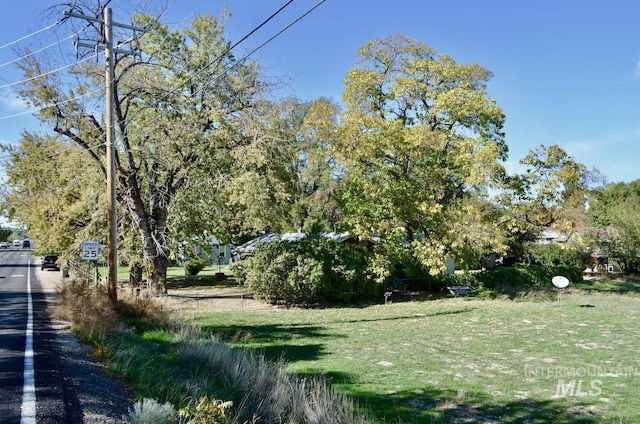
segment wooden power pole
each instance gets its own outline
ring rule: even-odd
[[[108,279],[108,292],[109,298],[113,301],[117,301],[117,209],[115,145],[114,143],[115,139],[114,117],[115,113],[114,104],[114,89],[113,85],[114,77],[114,56],[112,48],[113,44],[112,35],[112,13],[111,8],[106,7],[104,10],[104,27],[105,41],[104,39],[106,73],[105,76],[106,122],[106,169],[107,179],[106,183],[107,189],[107,245]]]
[[[137,31],[143,31],[142,28],[112,22],[112,9],[105,6],[103,20],[84,15],[67,12],[65,15],[102,23],[104,27],[104,38],[103,42],[105,54],[105,90],[106,110],[105,114],[106,140],[106,166],[107,208],[107,251],[108,273],[108,296],[113,301],[117,301],[117,270],[118,266],[117,255],[117,208],[115,134],[115,95],[114,88],[115,70],[115,51],[113,47],[113,25]],[[77,44],[84,47],[94,47],[94,45],[82,43]]]

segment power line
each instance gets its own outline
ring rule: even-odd
[[[249,57],[272,41],[283,33],[291,27],[301,20],[327,0],[321,0],[304,13],[297,18],[278,32],[268,39],[263,43],[245,55],[239,62],[241,62],[245,60]]]
[[[53,107],[64,104],[73,102],[84,97],[87,97],[99,93],[103,91],[102,89],[98,89],[93,91],[82,94],[69,99],[48,104],[40,107],[10,115],[0,116],[0,120],[3,120],[25,115],[35,113],[47,108]]]
[[[73,97],[69,99],[48,104],[39,107],[9,115],[0,116],[0,121],[13,118],[36,113],[47,108],[72,102],[79,99],[103,92],[102,88]],[[54,43],[9,62],[0,65],[1,68],[7,65],[34,55],[63,41],[76,36],[88,28],[90,25],[86,25],[75,33],[59,41]],[[94,146],[97,148],[104,146],[104,143]],[[166,34],[164,39],[167,40],[170,34]],[[186,17],[180,24],[187,20],[190,17]],[[127,43],[133,40],[132,38],[124,42]],[[96,55],[90,57],[97,57],[97,52]],[[174,29],[178,27],[177,24]],[[40,77],[45,75],[43,73]],[[194,16],[192,14],[188,16]]]
[[[36,31],[32,33],[0,46],[0,50],[10,46],[24,40],[36,35],[40,33],[48,30],[56,26],[62,22],[64,20],[60,20],[55,22],[55,23]]]
[[[265,41],[244,55],[232,65],[220,70],[220,72],[213,76],[211,81],[196,92],[197,95],[207,88],[212,83],[223,76],[227,72],[247,60],[247,59],[308,15],[327,0],[321,0]],[[167,99],[170,95],[175,93],[213,64],[219,61],[234,48],[247,39],[271,20],[286,7],[291,4],[293,0],[290,0],[282,6],[260,24],[228,48],[221,54],[205,65],[179,86],[153,103],[156,105]],[[68,103],[90,95],[99,93],[103,89],[98,89],[63,101],[50,104],[31,110],[1,117],[0,120],[9,119],[15,117],[37,112],[41,110],[61,104]],[[24,82],[62,70],[74,65],[72,64],[30,79],[21,81]],[[128,119],[133,119],[143,111],[139,111]],[[19,82],[6,85],[5,87],[18,84]],[[99,147],[105,144],[101,144],[93,147]],[[94,57],[98,54],[88,57],[90,58]],[[161,120],[159,116],[156,120]]]
[[[216,75],[212,76],[211,81],[196,92],[195,94],[200,94],[211,84],[220,78],[228,71],[238,66],[254,54],[312,12],[327,0],[321,0],[264,42],[246,54],[232,65],[223,69]],[[200,69],[187,79],[179,86],[174,89],[154,102],[154,106],[165,100],[171,95],[177,92],[196,77],[213,64],[220,61],[224,56],[263,26],[290,4],[294,0],[290,0],[284,5],[246,35]],[[135,118],[142,110],[130,117],[130,119]],[[162,119],[158,116],[157,120]]]
[[[276,11],[256,27],[238,41],[227,48],[220,54],[201,68],[188,78],[179,86],[172,90],[160,99],[157,103],[168,98],[171,95],[176,93],[179,89],[183,88],[197,76],[204,72],[208,68],[221,60],[234,48],[247,39],[265,25],[294,1],[290,0],[282,6]]]
[[[97,52],[96,54],[91,55],[84,58],[58,68],[23,80],[10,83],[4,85],[0,85],[0,89],[8,88],[31,81],[35,80],[39,78],[53,74],[65,69],[72,67],[80,63],[84,62],[97,56]]]
[[[14,59],[10,61],[0,64],[0,68],[1,68],[32,56],[45,50],[50,48],[78,35],[80,32],[84,31],[87,27],[85,26],[77,32],[57,41],[50,44],[37,50],[28,53],[20,57]]]

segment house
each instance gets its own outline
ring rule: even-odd
[[[539,234],[536,243],[539,244],[552,244],[565,245],[569,239],[569,237],[566,233],[555,230],[545,230]]]
[[[270,233],[264,234],[232,249],[231,252],[232,262],[239,260],[254,253],[258,245],[278,240],[289,242],[294,242],[303,240],[309,236],[307,233],[300,231],[280,234],[274,233]],[[319,233],[319,235],[333,240],[338,243],[346,242],[350,237],[348,232],[339,233],[333,232]]]

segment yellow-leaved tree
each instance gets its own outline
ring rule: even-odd
[[[495,221],[485,217],[471,199],[482,193],[505,173],[501,161],[506,158],[507,150],[502,130],[504,118],[503,112],[487,94],[485,89],[492,73],[478,64],[459,65],[449,56],[440,56],[429,46],[406,37],[399,35],[370,41],[358,51],[356,66],[348,72],[345,81],[344,104],[339,139],[335,146],[335,154],[344,166],[348,183],[344,200],[347,227],[361,239],[379,236],[383,260],[379,262],[379,276],[384,277],[394,259],[408,254],[431,274],[443,272],[448,256],[461,260],[469,250],[504,251],[504,238]]]

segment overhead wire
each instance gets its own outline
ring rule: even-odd
[[[213,75],[208,83],[192,94],[193,95],[202,93],[212,83],[222,77],[225,73],[241,64],[254,54],[301,20],[327,0],[321,0],[287,25],[258,46],[244,55],[232,65],[221,70],[217,75]],[[294,0],[290,0],[282,7],[250,32],[228,48],[222,53],[205,65],[193,75],[181,84],[181,85],[155,101],[156,105],[167,99],[168,97],[184,87],[190,81],[202,73],[213,64],[220,61],[227,54],[268,22],[290,4]],[[154,122],[159,121],[162,117],[158,117],[146,123],[145,127]],[[142,110],[136,113],[127,119],[132,119],[142,112]],[[135,131],[128,134],[130,136],[135,134]],[[176,108],[181,106],[177,103]]]
[[[0,116],[0,120],[3,120],[21,116],[38,112],[44,109],[72,102],[80,99],[86,97],[105,91],[102,88],[92,91],[67,99],[63,101],[59,101],[45,105],[29,110],[12,114],[13,115]]]
[[[241,64],[254,54],[301,20],[312,12],[327,0],[321,0],[279,31],[255,48],[251,50],[230,66],[221,70],[218,74],[212,76],[210,81],[193,94],[200,94],[212,83],[222,77],[225,73]],[[193,75],[187,79],[179,86],[172,90],[164,96],[160,97],[155,103],[156,105],[165,100],[171,95],[174,94],[213,64],[220,61],[227,54],[268,22],[293,1],[291,0],[275,12],[258,26],[240,40],[232,45],[219,55],[205,65]],[[130,119],[134,119],[137,114],[134,114]],[[137,113],[143,113],[141,111]]]
[[[202,73],[208,68],[221,60],[233,49],[246,40],[280,13],[295,0],[288,0],[285,4],[239,40],[231,45],[220,54],[206,64],[186,80],[179,86],[164,96],[156,100],[156,105],[186,86],[186,84]],[[223,69],[215,75],[213,75],[211,80],[196,92],[192,94],[199,94],[208,87],[211,83],[220,78],[227,72],[235,67],[239,66],[251,56],[271,42],[308,15],[327,0],[321,0],[265,41],[245,54],[232,65]],[[1,117],[0,120],[7,119],[36,112],[45,108],[74,101],[83,97],[102,92],[102,88],[94,91],[82,94],[73,98],[43,106],[32,110]],[[65,69],[83,61],[98,56],[95,54],[74,63],[22,81],[1,86],[0,89],[6,87],[29,81]],[[101,143],[91,148],[93,149],[99,148],[105,143]],[[141,111],[128,118],[133,120]]]
[[[47,108],[72,102],[80,99],[84,97],[88,97],[104,91],[102,88],[96,90],[90,91],[68,99],[51,103],[39,107],[9,115],[0,116],[0,120],[4,120],[37,112]],[[95,53],[93,54],[61,67],[38,75],[30,78],[0,86],[0,89],[6,88],[28,82],[60,71],[97,57],[101,53]],[[74,37],[88,27],[86,26],[79,31],[67,38]],[[33,52],[19,59],[29,57],[37,52]],[[46,48],[59,43],[57,42],[45,47]],[[128,43],[134,39],[132,38],[123,43]],[[0,65],[1,68],[4,65]]]
[[[24,36],[0,46],[0,50],[27,39],[40,33],[48,30],[60,24],[64,20],[59,20],[54,23],[46,27],[40,29],[30,34]]]
[[[223,59],[229,52],[247,39],[265,25],[282,11],[295,0],[289,0],[282,6],[238,41],[231,45],[220,54],[203,66],[197,71],[183,82],[179,86],[172,90],[164,96],[157,100],[156,104],[167,99],[170,95],[174,94],[184,87],[196,77],[201,74],[207,69],[215,63],[216,63]]]
[[[57,104],[65,104],[96,93],[103,91],[101,88],[66,100],[45,105],[40,107],[9,115],[0,116],[0,120],[3,120],[30,114],[35,113],[39,111],[56,105]],[[87,29],[91,25],[85,25],[73,34],[40,49],[29,53],[21,57],[0,65],[0,68],[10,64],[14,63],[43,51],[62,42],[78,35]],[[33,80],[46,75],[65,69],[74,65],[73,63],[57,69],[44,74],[20,81],[0,86],[0,89],[9,87]],[[97,56],[99,53],[94,54],[82,60],[86,60]],[[181,24],[194,14],[192,13],[180,22]],[[127,43],[133,40],[133,38],[131,38],[123,43]],[[64,18],[57,23],[65,21],[68,18]],[[165,39],[168,38],[169,34],[165,35]],[[75,64],[82,62],[83,61],[76,61]],[[36,34],[43,31],[41,30],[33,34]],[[21,40],[29,37],[22,37]],[[44,29],[50,28],[50,26]]]
[[[311,13],[319,6],[327,0],[321,0],[281,30],[268,39],[263,43],[251,51],[243,57],[240,61],[241,62],[245,60],[252,55],[257,51],[265,46],[283,33],[298,22]]]
[[[58,72],[62,70],[67,69],[76,65],[83,62],[96,57],[99,53],[95,53],[84,58],[78,60],[74,62],[60,67],[43,73],[32,77],[6,84],[0,85],[0,89],[2,89],[14,86],[21,84],[38,79]]]
[[[36,113],[50,107],[54,107],[58,105],[62,105],[68,103],[103,92],[104,88],[100,88],[62,101],[58,101],[25,111],[5,116],[0,116],[0,121],[26,115]],[[97,151],[101,148],[106,146],[106,141],[95,145],[90,146],[88,150],[93,151]],[[174,29],[181,25],[188,19],[192,17],[195,13],[191,13],[180,22],[175,25]],[[90,25],[86,25],[70,36],[73,37],[77,35],[88,28]],[[60,42],[56,42],[51,44],[51,45],[37,51],[31,52],[32,55]],[[77,148],[75,145],[71,145],[66,149],[71,150]],[[165,41],[170,36],[170,32],[165,35]],[[128,43],[134,39],[132,38],[123,43]],[[96,57],[97,53],[96,54],[89,57],[89,58]],[[29,57],[26,55],[21,58]],[[68,37],[60,41],[70,38]]]
[[[39,49],[31,51],[24,55],[7,62],[0,64],[0,69],[8,65],[15,63],[32,56],[50,48],[54,46],[62,43],[62,42],[75,37],[87,28],[87,25],[75,33],[68,36],[50,44]]]
[[[86,29],[86,26],[75,33],[55,42],[31,52],[27,53],[22,56],[1,64],[0,65],[0,69],[41,52],[61,43],[61,42],[76,36]],[[52,24],[0,46],[0,50],[18,43],[57,26],[66,20],[66,18],[57,21]],[[0,89],[8,88],[37,78],[42,76],[46,76],[48,74],[44,74],[20,81],[6,84],[0,86]],[[29,111],[0,117],[0,121],[9,118],[22,115],[33,112],[34,111]],[[59,71],[74,65],[69,65],[50,72],[50,73]]]

